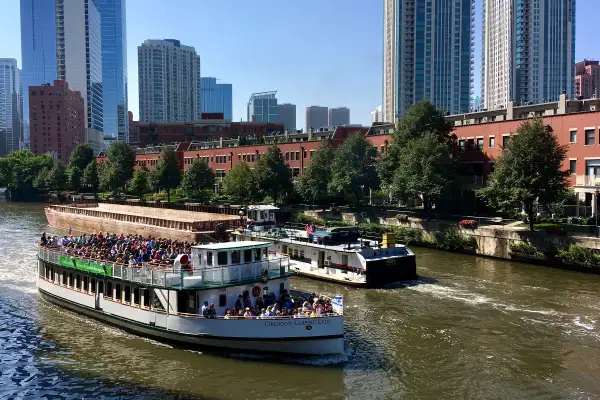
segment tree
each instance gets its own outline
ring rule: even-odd
[[[81,188],[81,183],[83,172],[80,168],[76,166],[70,165],[67,171],[68,179],[68,185],[69,189],[75,191],[79,191]]]
[[[434,134],[440,142],[447,144],[450,151],[455,142],[455,135],[451,134],[453,127],[451,123],[445,120],[443,111],[436,109],[434,105],[428,100],[422,100],[408,109],[403,118],[399,120],[392,134],[392,139],[388,147],[386,152],[379,162],[377,168],[381,179],[384,185],[390,186],[394,175],[393,171],[398,168],[399,157],[402,150],[409,141],[419,138],[427,134]]]
[[[355,205],[359,205],[365,190],[378,188],[378,178],[375,166],[375,159],[377,155],[377,149],[361,134],[357,132],[348,137],[336,150],[331,169],[331,180],[329,184],[329,189],[332,193],[336,193],[342,194],[353,201]]]
[[[181,186],[188,199],[196,199],[203,202],[209,199],[214,190],[215,179],[215,175],[204,159],[196,158],[185,173],[182,179]]]
[[[303,172],[298,185],[298,191],[304,200],[310,202],[326,202],[329,198],[329,191],[328,186],[331,179],[332,171],[331,167],[334,157],[334,151],[332,147],[325,143],[321,143],[319,147],[311,156],[310,162]]]
[[[47,186],[49,190],[61,191],[67,189],[67,175],[65,165],[60,161],[55,163],[48,173],[47,180]]]
[[[98,190],[100,180],[99,177],[98,164],[96,160],[92,160],[85,168],[83,172],[82,183],[82,188],[95,194]]]
[[[248,166],[246,162],[242,161],[236,164],[223,179],[222,184],[223,191],[232,198],[237,201],[248,202],[256,196],[256,190],[254,190],[255,183],[252,171]]]
[[[283,159],[281,152],[278,147],[273,145],[268,148],[266,153],[260,159],[257,163],[253,173],[254,178],[261,195],[271,197],[275,202],[280,201],[287,195],[293,192],[292,174],[290,169]]]
[[[89,144],[85,143],[81,144],[77,144],[71,153],[69,162],[69,166],[79,168],[80,171],[83,171],[86,167],[94,158],[94,152],[92,148]]]
[[[489,179],[486,187],[478,191],[478,194],[485,198],[490,205],[502,209],[508,209],[518,202],[522,203],[529,220],[530,230],[534,230],[535,217],[534,212],[535,203],[546,206],[560,199],[568,185],[566,171],[562,171],[562,165],[567,153],[567,147],[559,143],[550,126],[545,126],[540,118],[533,121],[525,121],[517,129],[516,134],[511,136],[509,141],[496,161],[494,170]]]
[[[148,171],[141,169],[135,171],[132,178],[128,184],[128,192],[138,197],[140,197],[149,192],[148,175]]]
[[[51,169],[53,165],[53,159],[47,155],[43,155],[37,156],[27,150],[19,150],[11,153],[5,158],[0,158],[0,178],[2,185],[7,187],[11,192],[11,198],[15,200],[27,201],[36,199],[38,193],[33,183],[40,172],[44,169]]]
[[[176,189],[179,185],[181,180],[181,174],[175,152],[172,147],[165,146],[162,151],[156,168],[150,172],[150,182],[152,187],[158,191],[164,189],[167,193],[168,202],[170,202],[170,193],[172,189]]]
[[[404,200],[421,196],[425,210],[430,210],[443,193],[448,191],[454,182],[455,161],[450,155],[451,151],[446,143],[439,141],[437,135],[429,132],[421,137],[409,140],[398,153],[398,168],[392,173],[391,192]]]
[[[108,190],[111,190],[113,193],[122,192],[128,181],[132,179],[135,159],[135,155],[131,147],[126,143],[122,141],[116,141],[112,143],[107,152],[107,158],[104,162],[100,179],[102,186]]]
[[[50,190],[49,189],[48,183],[49,181],[49,175],[50,169],[46,168],[42,168],[36,176],[32,182],[33,187],[34,187],[39,190],[44,191]]]

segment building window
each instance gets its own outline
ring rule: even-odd
[[[462,140],[459,140],[459,150],[460,152],[464,152],[466,149],[466,141],[464,139],[460,139]]]
[[[595,130],[593,129],[586,129],[585,132],[585,144],[586,146],[593,145],[595,142]]]
[[[576,174],[576,160],[569,160],[570,172],[570,174]]]
[[[492,136],[490,137],[489,138],[489,148],[494,148],[495,146],[495,138],[496,137]]]
[[[574,130],[570,131],[570,143],[576,143],[577,141],[577,130]]]
[[[477,138],[477,149],[478,151],[482,151],[484,146],[484,139],[482,138]]]
[[[474,139],[467,139],[467,149],[468,151],[472,151],[476,149],[474,147],[475,145]]]
[[[503,140],[502,147],[505,148],[508,146],[510,140],[510,136],[503,136]]]

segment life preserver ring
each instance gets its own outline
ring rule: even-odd
[[[260,295],[260,288],[259,286],[255,286],[254,288],[253,286],[252,293],[253,297],[259,297]]]

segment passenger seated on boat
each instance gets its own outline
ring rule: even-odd
[[[225,318],[226,319],[230,319],[231,317],[231,310],[229,309],[227,309],[225,315],[224,319]]]
[[[211,303],[210,306],[207,311],[207,318],[212,318],[212,319],[216,318],[216,311],[214,305],[214,303]]]
[[[244,304],[242,295],[239,295],[237,300],[236,301],[235,306],[235,310],[238,311],[243,309],[244,308],[243,305]]]
[[[207,317],[208,317],[208,313],[209,305],[208,301],[204,301],[204,302],[201,308],[201,312],[202,316]]]
[[[243,316],[248,319],[251,318],[253,318],[255,315],[254,316],[250,308],[251,307],[246,307]]]

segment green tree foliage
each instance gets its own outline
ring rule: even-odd
[[[477,192],[493,206],[502,209],[509,209],[517,203],[522,203],[529,219],[530,230],[534,230],[534,206],[536,202],[543,206],[553,203],[562,197],[567,186],[566,172],[562,170],[562,164],[566,156],[567,150],[566,146],[560,145],[550,126],[544,126],[541,118],[533,121],[526,121],[517,128],[516,135],[511,136],[509,141],[496,161],[495,168],[488,181],[487,186]]]
[[[5,186],[11,190],[12,198],[25,201],[34,199],[37,195],[33,182],[41,171],[45,169],[50,170],[54,164],[52,158],[47,155],[43,155],[37,156],[27,150],[20,150],[11,153],[5,158],[0,158],[0,186]]]
[[[403,149],[409,141],[419,138],[427,134],[434,134],[440,142],[445,143],[451,150],[455,140],[455,135],[451,134],[453,128],[451,123],[445,120],[443,111],[436,109],[434,105],[428,100],[422,100],[408,109],[403,118],[399,120],[392,134],[392,139],[385,154],[378,163],[378,172],[383,184],[387,186],[391,185],[395,175],[394,171],[398,168],[400,156]]]
[[[248,166],[246,162],[241,161],[236,164],[223,179],[222,186],[223,191],[235,201],[248,202],[256,196],[255,183],[252,171]]]
[[[215,175],[204,159],[196,158],[185,173],[182,179],[181,186],[185,194],[188,198],[200,200],[202,202],[208,200],[214,191]]]
[[[60,161],[55,163],[48,173],[47,178],[47,186],[49,190],[62,191],[66,189],[68,184],[66,169],[65,165]]]
[[[37,189],[41,191],[45,191],[49,190],[49,175],[50,169],[46,168],[42,168],[36,176],[32,182],[33,186]]]
[[[90,162],[95,159],[94,154],[92,147],[89,144],[85,143],[83,144],[77,144],[71,153],[69,162],[69,166],[78,168],[82,172]]]
[[[148,172],[144,170],[136,170],[132,178],[128,184],[128,192],[133,195],[140,197],[149,192],[148,176]]]
[[[325,143],[321,143],[319,147],[311,156],[310,162],[304,171],[297,186],[298,192],[305,201],[314,203],[325,202],[330,198],[328,186],[331,179],[332,172],[331,168],[335,153],[332,147]]]
[[[290,169],[283,159],[281,152],[277,146],[270,146],[267,151],[260,159],[257,163],[253,173],[254,178],[261,195],[270,197],[276,202],[283,201],[284,198],[293,192],[292,174]]]
[[[81,190],[81,183],[83,174],[83,170],[76,166],[70,165],[67,171],[68,179],[68,186],[70,190],[77,191]]]
[[[391,193],[405,200],[418,197],[422,198],[425,210],[430,210],[443,193],[448,191],[454,182],[455,161],[450,155],[451,151],[446,143],[439,141],[437,135],[433,133],[426,133],[425,135],[409,140],[397,154],[397,168],[392,174]]]
[[[329,189],[332,194],[341,194],[352,201],[355,205],[359,205],[363,194],[369,190],[378,188],[378,178],[375,166],[375,159],[377,155],[377,149],[361,133],[354,133],[347,138],[336,150],[331,169],[331,180],[329,184]]]
[[[126,143],[122,141],[116,141],[112,143],[107,152],[107,158],[104,162],[100,176],[101,183],[104,188],[115,193],[123,191],[128,181],[132,179],[135,159],[135,155],[131,147]]]
[[[100,182],[99,175],[99,171],[98,164],[96,160],[92,160],[85,168],[83,172],[82,183],[82,189],[95,194],[98,190]]]
[[[152,187],[157,191],[166,190],[168,202],[170,202],[170,192],[179,186],[181,179],[181,173],[175,152],[172,147],[165,146],[162,151],[156,168],[150,172],[149,180]]]

